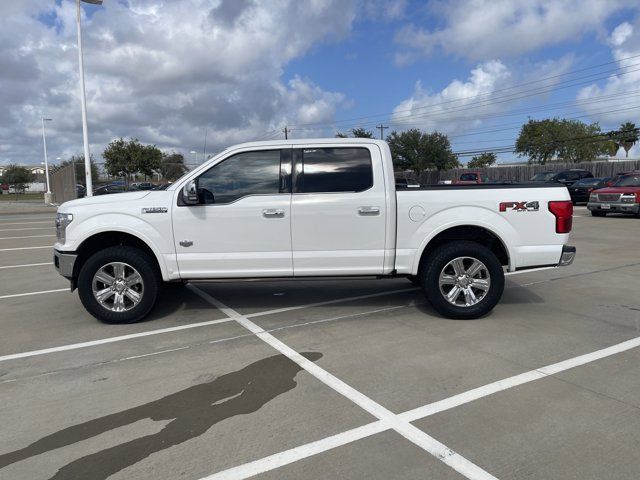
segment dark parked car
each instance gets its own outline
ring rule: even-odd
[[[170,183],[162,183],[164,184],[159,184],[155,185],[154,191],[155,190],[165,190],[172,184]]]
[[[609,183],[612,177],[608,177],[604,178],[585,178],[576,182],[568,188],[573,204],[582,203],[586,203],[589,201],[589,197],[592,191],[609,186]]]
[[[576,182],[584,178],[593,178],[593,174],[587,170],[577,169],[571,169],[558,172],[551,171],[541,172],[533,176],[530,181],[533,182],[550,182],[561,183],[567,186],[571,186]]]
[[[420,184],[414,180],[410,179],[402,178],[396,178],[395,180],[396,188],[419,188]]]
[[[108,184],[110,185],[105,185],[95,189],[93,195],[100,195],[116,193],[121,193],[127,191],[127,187],[123,185],[113,184]]]
[[[85,186],[81,185],[82,184],[77,184],[76,187],[76,198],[82,198],[86,196],[86,190]]]
[[[131,184],[131,187],[135,188],[137,190],[151,190],[155,189],[155,185],[149,182],[138,182],[140,183],[135,183]]]

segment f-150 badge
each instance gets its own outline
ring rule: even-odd
[[[514,211],[522,212],[533,211],[539,211],[539,201],[533,201],[529,202],[523,201],[525,202],[504,202],[500,203],[499,208],[499,212]]]
[[[169,208],[165,207],[146,207],[142,208],[142,214],[149,213],[167,213]]]

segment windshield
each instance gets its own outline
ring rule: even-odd
[[[539,173],[535,175],[530,179],[533,181],[549,181],[554,177],[555,173],[553,172],[546,172],[544,173]]]
[[[620,177],[621,178],[617,180],[614,185],[615,187],[626,186],[640,186],[640,173],[638,174],[628,175]]]

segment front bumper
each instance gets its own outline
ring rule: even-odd
[[[77,254],[73,252],[61,252],[54,249],[54,265],[59,274],[68,279],[72,280],[73,276],[74,269],[75,263],[77,259]]]
[[[590,211],[614,212],[617,213],[625,213],[640,214],[640,203],[629,203],[617,202],[613,203],[595,202],[588,202],[587,207]]]
[[[576,247],[564,245],[562,249],[562,252],[558,266],[567,266],[572,264],[575,258],[576,254]]]

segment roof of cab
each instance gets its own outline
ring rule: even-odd
[[[277,140],[259,141],[247,142],[230,146],[225,150],[249,147],[276,146],[290,146],[314,144],[351,144],[387,144],[383,140],[379,140],[366,138],[333,138],[307,138],[283,140]]]

